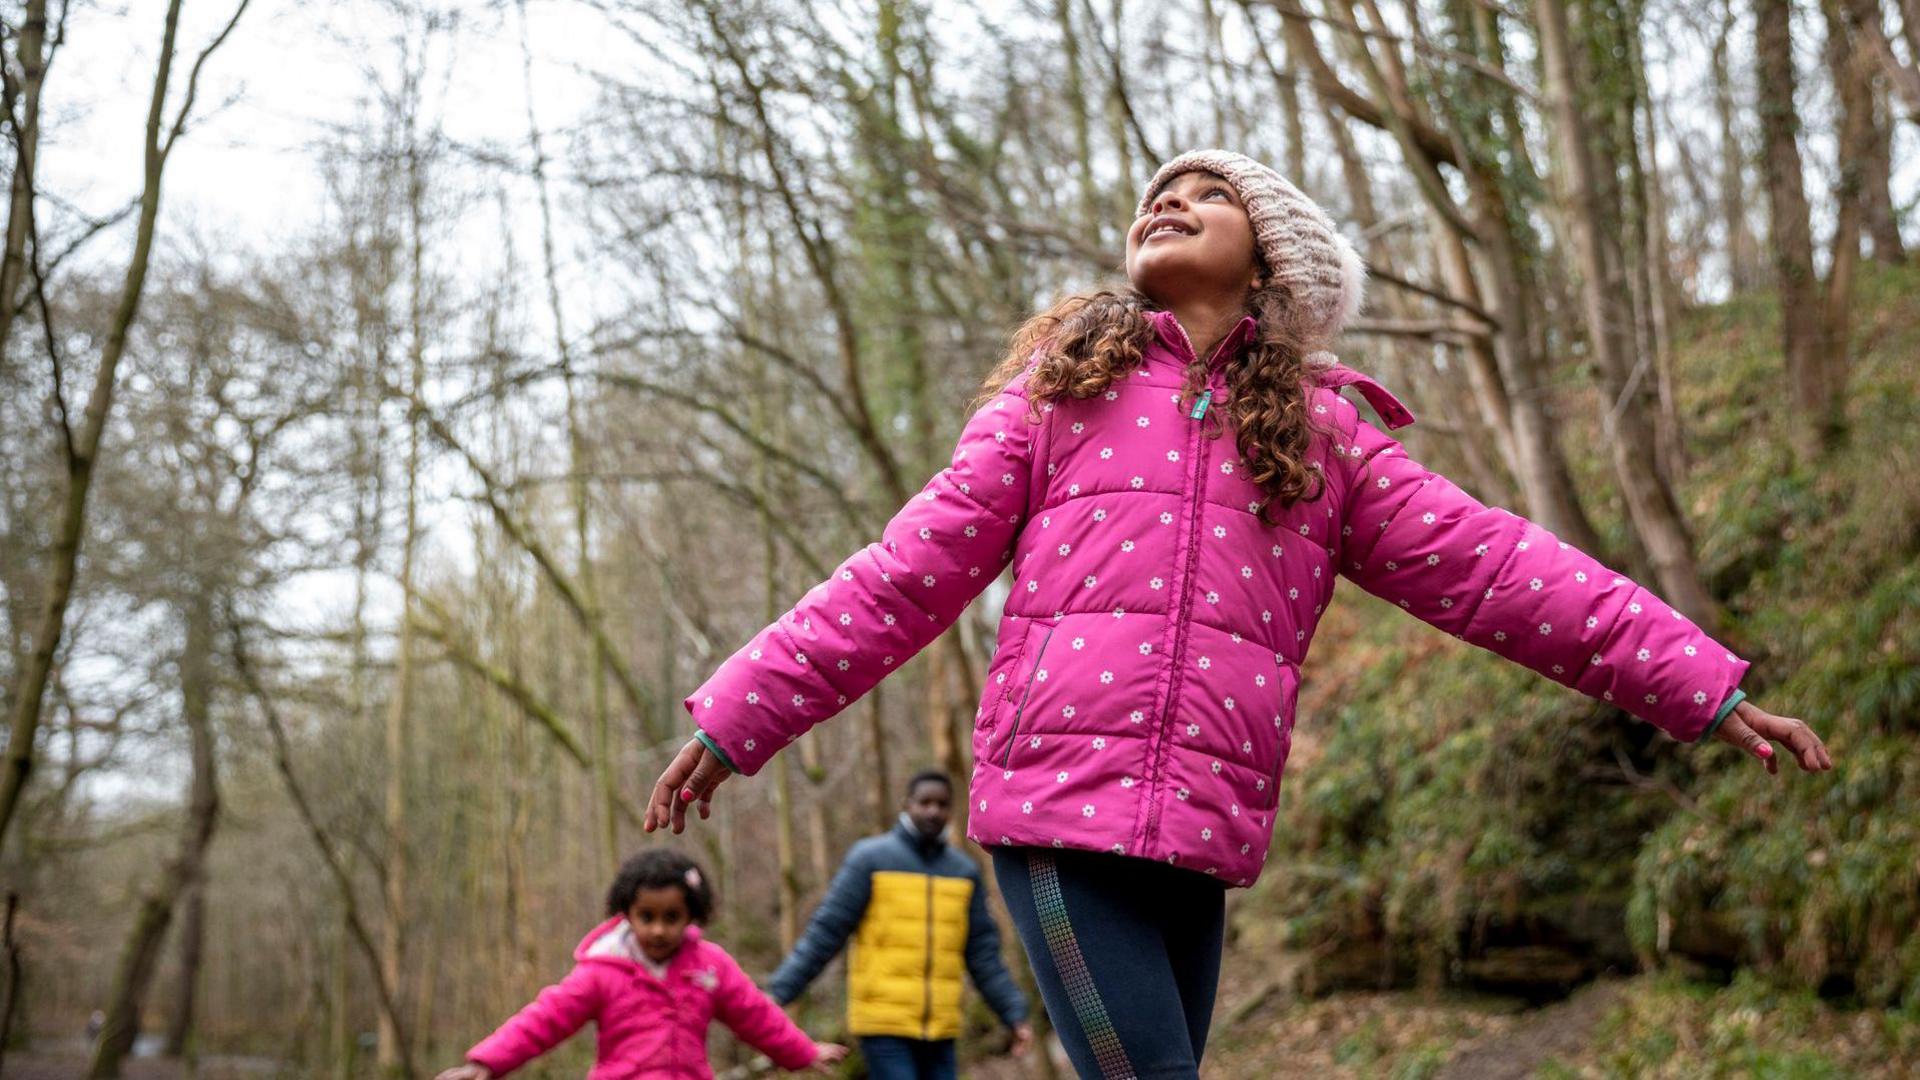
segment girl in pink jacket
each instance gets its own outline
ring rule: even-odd
[[[705,816],[715,787],[733,773],[751,775],[812,725],[841,711],[938,635],[979,591],[1011,565],[1013,576],[976,721],[968,835],[988,848],[1053,1022],[1082,1076],[1196,1076],[1219,972],[1225,887],[1250,885],[1266,859],[1304,659],[1339,575],[1443,630],[1655,724],[1682,742],[1714,734],[1778,770],[1770,739],[1784,741],[1805,771],[1832,767],[1827,751],[1806,724],[1759,710],[1737,687],[1749,664],[1650,592],[1522,517],[1483,504],[1419,463],[1339,392],[1353,386],[1391,431],[1414,417],[1388,390],[1324,352],[1361,303],[1363,264],[1323,210],[1272,170],[1239,154],[1207,149],[1165,163],[1148,184],[1127,237],[1127,284],[1064,299],[1023,326],[962,433],[952,461],[867,545],[745,645],[685,701],[699,728],[655,787],[646,826],[681,829],[689,805]]]
[[[698,864],[678,853],[655,848],[627,860],[608,891],[609,918],[579,942],[572,971],[467,1053],[467,1063],[441,1072],[436,1080],[487,1080],[504,1076],[573,1035],[589,1020],[597,1024],[597,1050],[591,1080],[646,1078],[705,1080],[714,1076],[705,1052],[709,1022],[718,1020],[785,1070],[826,1069],[846,1056],[845,1047],[813,1042],[747,977],[728,953],[702,936],[700,925],[712,911],[712,893]]]

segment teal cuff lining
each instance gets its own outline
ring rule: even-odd
[[[1743,690],[1736,687],[1729,695],[1720,707],[1714,719],[1701,735],[1699,740],[1704,740],[1712,736],[1726,716],[1730,714],[1738,703],[1747,697]]]
[[[709,751],[713,753],[728,770],[736,774],[741,773],[731,759],[710,735],[703,730],[697,729],[695,736]]]

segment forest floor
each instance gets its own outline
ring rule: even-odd
[[[190,1073],[180,1061],[151,1056],[129,1057],[122,1066],[122,1080],[182,1080],[190,1075],[199,1080],[252,1080],[283,1075],[284,1063],[263,1056],[209,1055],[199,1059],[196,1070]],[[85,1039],[73,1038],[36,1040],[24,1048],[7,1051],[0,1071],[9,1080],[70,1080],[85,1076],[89,1062],[89,1048]]]
[[[1211,1080],[1290,1080],[1295,1077],[1409,1080],[1494,1080],[1650,1077],[1894,1078],[1920,1075],[1920,1022],[1886,1010],[1845,1008],[1801,997],[1785,998],[1748,980],[1723,988],[1659,975],[1601,979],[1581,987],[1564,1000],[1533,1007],[1515,999],[1444,992],[1344,992],[1313,1000],[1289,999],[1261,977],[1234,981],[1230,974],[1222,990],[1203,1074]],[[1033,1074],[1008,1058],[968,1061],[961,1072],[972,1080],[1020,1080]]]

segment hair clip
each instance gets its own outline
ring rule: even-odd
[[[697,889],[701,887],[701,876],[698,868],[688,867],[684,873],[683,877],[685,882],[688,887]]]

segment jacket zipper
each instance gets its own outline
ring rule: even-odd
[[[927,878],[925,973],[923,991],[923,1003],[922,1040],[930,1039],[931,997],[931,975],[933,963],[934,899],[934,877],[929,871]]]
[[[1173,719],[1170,714],[1184,679],[1184,663],[1194,588],[1193,569],[1197,561],[1197,546],[1199,539],[1201,492],[1204,474],[1202,457],[1206,442],[1201,421],[1212,399],[1212,389],[1209,384],[1188,414],[1193,424],[1187,452],[1191,461],[1186,498],[1189,518],[1174,643],[1169,659],[1172,669],[1165,700],[1160,708],[1159,729],[1160,741],[1152,759],[1152,773],[1147,782],[1149,804],[1142,845],[1150,844],[1158,831],[1162,800],[1161,783],[1170,749]],[[1213,363],[1220,350],[1232,336],[1230,332],[1206,364],[1206,378],[1211,384]],[[1181,326],[1174,321],[1189,356],[1196,355],[1190,340]]]
[[[1049,628],[1035,657],[1033,669],[1025,686],[1016,712],[1003,756],[1002,770],[1009,768],[1011,757],[1019,732],[1025,706],[1031,694],[1033,683],[1048,644],[1058,624],[1056,623]]]

